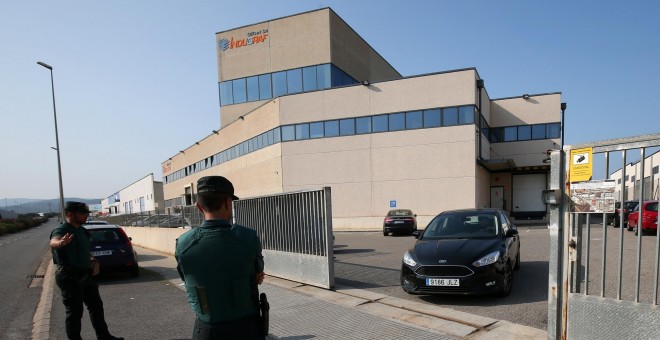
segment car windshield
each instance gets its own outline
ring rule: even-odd
[[[626,202],[625,204],[625,208],[628,210],[631,210],[635,208],[637,206],[638,202],[634,201],[630,202]]]
[[[388,212],[387,216],[409,216],[413,215],[412,211],[410,210],[402,209],[398,209],[396,210],[392,210]]]
[[[648,211],[652,211],[657,212],[658,210],[658,202],[654,202],[656,203],[651,203],[647,204],[646,209]]]
[[[91,242],[96,243],[115,242],[121,239],[121,236],[118,229],[93,229],[89,230],[90,238]]]
[[[425,230],[422,239],[428,239],[459,238],[491,238],[498,235],[500,222],[497,217],[493,214],[473,212],[467,213],[452,213],[442,214],[435,217]]]

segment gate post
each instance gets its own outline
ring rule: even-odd
[[[564,239],[566,231],[564,227],[565,210],[564,208],[568,201],[566,195],[564,179],[565,170],[564,168],[565,154],[563,150],[553,150],[550,154],[551,165],[549,191],[554,191],[557,200],[554,202],[549,202],[549,231],[550,241],[549,268],[548,301],[548,320],[547,329],[548,339],[560,339],[565,338],[565,323],[563,322],[565,315],[564,309],[566,296],[564,290],[566,277],[564,271]]]

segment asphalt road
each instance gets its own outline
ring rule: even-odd
[[[0,339],[29,339],[32,331],[32,320],[35,308],[41,295],[41,285],[29,289],[32,279],[27,276],[35,275],[44,255],[48,248],[48,239],[50,232],[56,223],[56,219],[51,219],[46,224],[17,233],[0,236]]]
[[[512,293],[504,298],[485,296],[438,296],[410,295],[401,290],[399,277],[403,253],[414,245],[416,240],[409,236],[383,236],[381,232],[335,232],[335,280],[337,284],[363,289],[414,301],[423,302],[483,316],[504,320],[541,329],[547,329],[549,263],[549,232],[546,226],[519,227],[521,242],[521,270],[515,271]],[[589,295],[600,296],[601,292],[604,241],[602,225],[598,219],[592,219],[589,238],[589,268],[588,281],[586,273],[587,253],[587,224],[582,220],[582,242],[579,293],[584,294],[588,282]],[[620,296],[622,300],[634,301],[636,296],[637,279],[637,239],[632,232],[623,230],[623,254]],[[644,235],[640,255],[639,302],[652,304],[655,273],[656,235]],[[617,298],[619,280],[619,261],[621,230],[607,225],[607,236],[604,297]]]
[[[115,273],[100,275],[96,280],[100,285],[99,290],[104,304],[105,318],[111,334],[128,339],[190,339],[194,320],[194,316],[187,301],[187,295],[180,289],[174,286],[161,275],[155,272],[142,269],[139,277],[131,279],[127,273]],[[65,314],[64,307],[61,301],[61,291],[55,286],[53,297],[53,303],[50,324],[50,339],[66,339],[64,324]],[[82,320],[82,328],[81,335],[83,339],[96,339],[87,311],[85,311]],[[138,253],[138,261],[154,260],[163,255],[146,255]]]

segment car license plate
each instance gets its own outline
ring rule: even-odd
[[[459,286],[459,279],[437,279],[427,278],[426,281],[426,285],[429,286]]]
[[[396,220],[392,223],[397,224],[401,224],[405,222],[400,220]]]
[[[112,255],[112,251],[110,250],[105,250],[101,251],[93,251],[92,254],[94,256],[99,256]]]

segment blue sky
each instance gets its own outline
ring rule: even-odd
[[[566,105],[565,144],[570,144],[660,132],[660,10],[657,1],[402,1],[365,0],[357,1],[165,1],[161,0],[69,1],[4,0],[0,2],[0,158],[0,198],[57,198],[58,194],[55,142],[50,77],[48,70],[35,64],[39,60],[53,66],[65,197],[104,198],[151,173],[161,180],[161,162],[220,127],[215,42],[215,32],[329,6],[404,76],[476,66],[492,99],[526,94],[560,92]]]

